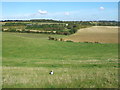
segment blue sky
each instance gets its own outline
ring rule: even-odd
[[[64,20],[74,21],[95,20],[118,20],[118,3],[116,2],[3,2],[2,5],[2,18],[5,19],[23,19],[47,19]]]

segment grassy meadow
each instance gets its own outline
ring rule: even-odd
[[[3,65],[2,69],[3,77],[3,88],[117,88],[118,86],[118,45],[116,44],[110,44],[90,43],[68,42],[58,41],[48,40],[48,36],[52,36],[60,38],[64,38],[67,36],[63,35],[41,34],[25,33],[21,33],[3,32],[2,34],[3,52],[2,50],[3,58],[2,65]],[[52,69],[54,71],[54,75],[49,75],[49,73]]]

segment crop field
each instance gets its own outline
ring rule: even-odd
[[[116,26],[94,26],[92,27],[78,30],[78,32],[66,38],[66,40],[71,40],[75,42],[92,42],[107,43],[118,43],[118,27]]]
[[[3,32],[2,34],[3,52],[2,50],[3,59],[2,63],[3,83],[3,88],[117,88],[118,86],[118,45],[116,44],[110,44],[90,43],[82,43],[68,42],[58,41],[48,40],[48,36],[52,36],[60,38],[66,38],[66,36],[64,35],[41,34],[25,33],[21,33]],[[54,75],[50,75],[49,73],[52,69],[54,71]]]

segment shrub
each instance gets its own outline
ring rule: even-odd
[[[72,42],[74,41],[68,40],[65,42]]]

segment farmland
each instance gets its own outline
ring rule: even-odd
[[[104,44],[98,43],[68,42],[49,40],[48,39],[49,36],[60,38],[72,38],[72,35],[68,36],[64,35],[50,34],[46,34],[26,33],[8,32],[4,32],[2,33],[3,39],[3,62],[2,60],[3,67],[3,88],[117,88],[118,86],[118,45],[115,43],[106,43]],[[49,75],[49,73],[52,69],[54,71],[54,75]]]
[[[100,0],[96,2],[86,2],[66,1],[62,2],[62,1],[57,2],[55,1],[49,2],[43,1],[45,2],[36,2],[38,1],[30,2],[20,2],[22,1],[14,2],[9,2],[9,0],[3,1],[1,4],[1,9],[2,14],[0,16],[1,17],[0,22],[0,37],[1,41],[0,50],[1,50],[0,54],[1,64],[0,75],[1,73],[0,81],[0,85],[2,85],[2,89],[30,89],[28,88],[37,89],[52,89],[50,90],[57,89],[74,89],[80,90],[83,88],[90,88],[90,89],[94,88],[99,90],[103,88],[106,89],[112,88],[119,89],[120,87],[120,83],[119,79],[120,77],[119,73],[120,65],[119,48],[120,44],[118,38],[120,21],[119,18],[119,7],[118,2],[108,2],[104,0],[104,2],[100,2]]]
[[[66,40],[70,40],[76,42],[91,42],[106,43],[118,43],[118,27],[116,26],[92,26],[94,27],[79,29],[77,32],[77,33],[71,35],[66,38]]]
[[[40,19],[41,20],[37,19],[39,20],[27,20],[29,21],[22,20],[24,21],[19,20],[15,21],[17,20],[12,20],[2,21],[0,24],[2,24],[2,31],[7,32],[14,32],[29,33],[40,33],[53,34],[68,35],[76,33],[78,29],[86,28],[88,27],[95,26],[96,24],[100,26],[116,26],[117,24],[117,22],[115,21],[61,21],[53,20],[45,19],[47,20],[43,19],[44,20]]]
[[[27,23],[29,24],[25,23],[5,23],[5,25],[3,25],[2,31],[3,31],[7,32],[5,31],[10,32],[20,32],[35,33],[42,33],[57,34],[62,34],[66,35],[74,33],[78,30],[76,28],[75,30],[70,28],[68,29],[66,25],[67,24],[56,24],[58,23],[54,24],[40,24],[36,23],[38,24],[32,24],[34,23],[31,24]]]

